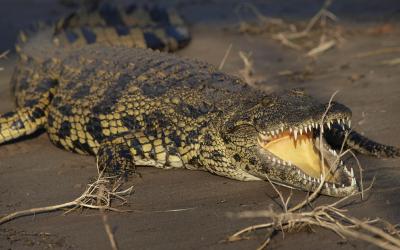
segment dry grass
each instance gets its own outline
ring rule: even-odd
[[[296,232],[305,228],[318,227],[326,229],[335,233],[343,239],[351,238],[361,240],[377,246],[384,249],[400,249],[400,231],[397,226],[378,218],[374,219],[365,219],[361,220],[347,214],[348,210],[343,208],[346,202],[358,196],[363,199],[364,193],[370,190],[372,183],[368,188],[364,189],[362,179],[362,169],[357,159],[355,158],[359,167],[361,191],[340,199],[330,204],[325,204],[313,207],[312,203],[319,195],[325,180],[326,174],[322,168],[321,184],[315,191],[300,202],[290,207],[289,206],[291,195],[285,199],[282,194],[268,178],[268,180],[280,199],[282,211],[277,211],[271,208],[261,211],[246,211],[233,216],[241,218],[256,218],[260,217],[269,220],[265,223],[249,226],[231,235],[227,240],[229,242],[248,239],[247,233],[261,229],[266,229],[267,231],[264,242],[260,245],[258,249],[263,249],[267,247],[273,237],[277,236],[276,232]],[[343,151],[345,145],[343,144],[338,157],[337,162],[345,154],[349,153],[355,156],[350,150]],[[321,125],[329,109],[335,93],[331,98],[327,109],[321,120]],[[323,132],[322,130],[319,138],[322,138]],[[323,159],[322,150],[321,152],[321,159]]]
[[[132,186],[126,189],[120,190],[123,182],[119,179],[115,177],[105,177],[102,172],[98,172],[98,177],[96,181],[88,185],[87,189],[77,198],[73,201],[61,204],[24,210],[15,212],[2,217],[0,217],[0,225],[20,217],[61,210],[62,209],[68,209],[63,213],[66,214],[81,208],[97,209],[100,211],[103,224],[112,250],[118,250],[118,246],[114,234],[108,221],[108,217],[105,210],[109,210],[119,212],[128,212],[128,210],[121,210],[111,206],[112,201],[116,200],[120,201],[120,205],[124,205],[127,201],[124,196],[130,195],[134,187]]]
[[[268,17],[262,14],[252,5],[247,3],[240,6],[237,11],[245,9],[249,9],[257,18],[257,23],[251,23],[243,21],[239,24],[239,31],[243,33],[256,34],[266,34],[273,39],[277,40],[283,45],[294,50],[303,51],[307,56],[314,57],[319,55],[331,49],[344,41],[342,28],[336,24],[338,19],[333,13],[328,10],[333,0],[326,0],[321,9],[306,23],[300,23],[296,24],[292,23],[288,23],[281,19]]]
[[[112,201],[120,201],[120,206],[127,202],[124,196],[130,195],[133,189],[133,186],[123,190],[120,190],[123,182],[115,177],[104,177],[103,172],[99,172],[98,177],[96,181],[88,185],[87,189],[77,198],[75,200],[61,204],[24,210],[15,212],[2,217],[0,217],[0,225],[2,224],[20,217],[61,210],[63,209],[67,209],[64,214],[66,214],[81,208],[97,209],[103,212],[106,210],[121,212],[127,212],[127,210],[121,210],[111,206]]]

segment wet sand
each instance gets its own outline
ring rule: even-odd
[[[234,2],[224,1],[181,1],[178,7],[190,22],[193,35],[193,42],[178,54],[182,56],[204,60],[218,66],[230,44],[234,45],[224,65],[223,71],[234,74],[243,67],[238,51],[252,51],[256,75],[267,80],[259,86],[269,90],[300,87],[320,100],[327,102],[334,91],[339,90],[336,100],[345,104],[353,110],[353,128],[382,143],[400,146],[400,102],[399,65],[389,66],[380,63],[400,56],[400,52],[359,58],[358,54],[386,47],[395,47],[400,45],[399,13],[394,1],[374,1],[386,6],[370,3],[368,8],[357,10],[357,15],[352,16],[342,3],[332,7],[345,17],[340,23],[351,31],[344,43],[314,60],[307,58],[301,53],[288,49],[263,35],[252,36],[240,34],[234,30],[238,21],[234,13]],[[258,231],[251,235],[251,239],[232,243],[221,243],[227,236],[248,225],[262,223],[261,219],[237,219],[228,217],[227,213],[265,209],[276,205],[277,196],[267,182],[240,182],[216,176],[205,172],[184,170],[163,170],[142,167],[138,169],[142,177],[133,178],[128,182],[135,185],[135,193],[130,196],[128,209],[136,211],[131,213],[107,213],[120,249],[253,249],[262,243],[265,231]],[[45,133],[17,142],[0,146],[0,214],[29,208],[63,203],[74,199],[84,191],[85,187],[96,175],[94,157],[75,155],[52,146]],[[110,249],[99,211],[86,211],[64,215],[60,212],[24,217],[0,226],[0,249]],[[350,213],[360,218],[383,218],[395,224],[400,223],[400,159],[381,160],[360,156],[360,161],[363,167],[366,185],[376,176],[376,182],[367,200],[349,206]],[[69,11],[52,1],[7,0],[2,3],[0,11],[0,31],[5,33],[0,42],[1,51],[10,48],[18,29],[25,27],[34,21],[47,17],[55,18]],[[278,235],[271,242],[272,249],[375,249],[365,243],[351,240],[345,241],[330,232],[318,229],[317,233],[303,232]],[[10,60],[0,60],[0,67],[5,68],[0,73],[0,113],[14,109],[9,89],[9,81],[15,61],[14,55],[10,55]],[[281,4],[273,0],[271,9],[301,20],[311,12],[310,7],[294,15],[289,3]],[[304,79],[290,79],[277,73],[285,70],[302,71],[307,67],[311,67],[313,72]],[[396,28],[385,34],[368,34],[367,30],[381,25],[388,21]],[[304,198],[305,192],[294,191],[294,202]],[[318,202],[331,202],[337,199],[321,196]],[[285,188],[278,188],[287,196],[290,192]],[[307,3],[317,6],[316,1],[300,1]],[[352,1],[356,7],[359,1]],[[371,14],[374,7],[377,14]]]

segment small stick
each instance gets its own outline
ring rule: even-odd
[[[108,216],[105,214],[104,209],[101,209],[102,217],[103,224],[105,228],[105,230],[109,239],[111,247],[112,250],[118,250],[117,242],[116,241],[113,233],[111,227],[108,222]]]
[[[4,52],[0,54],[0,59],[5,58],[6,58],[9,52],[9,50],[5,51]]]
[[[324,42],[320,44],[316,47],[310,50],[306,55],[309,56],[315,56],[324,52],[332,48],[336,45],[336,41],[334,40],[329,40],[331,41]]]
[[[381,48],[376,50],[360,53],[356,55],[355,54],[355,58],[363,58],[372,56],[376,56],[378,55],[391,53],[400,52],[400,47],[389,47],[385,48]]]
[[[227,58],[229,55],[232,48],[232,43],[230,44],[229,45],[221,62],[218,68],[218,70],[222,70],[223,67],[227,59]]]

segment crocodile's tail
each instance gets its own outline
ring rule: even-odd
[[[15,45],[15,49],[18,54],[21,54],[22,51],[24,46],[30,41],[31,37],[35,36],[36,34],[45,30],[52,29],[53,29],[54,25],[50,22],[36,22],[29,27],[20,31],[17,37],[17,39]]]
[[[354,150],[362,154],[374,156],[379,158],[400,157],[400,149],[396,147],[382,144],[375,142],[360,134],[355,131],[351,131],[338,125],[334,125],[330,130],[324,132],[324,136],[328,143],[334,148],[339,149],[344,145],[345,148],[349,148]]]
[[[186,46],[189,42],[191,38],[188,28],[175,10],[163,8],[158,6],[137,6],[133,4],[123,8],[118,7],[113,4],[108,2],[100,3],[96,8],[83,8],[58,21],[55,26],[54,35],[54,41],[60,46],[81,46],[86,44],[99,43],[115,46],[140,47],[149,48],[165,51],[175,51]]]
[[[122,8],[108,2],[104,2],[93,8],[82,8],[61,19],[54,23],[49,22],[45,23],[40,23],[31,28],[20,32],[16,44],[16,49],[19,53],[26,43],[28,43],[31,37],[42,31],[51,29],[53,33],[50,39],[53,44],[58,47],[81,47],[88,44],[96,43],[113,46],[119,46],[149,48],[157,50],[173,52],[184,47],[190,42],[191,38],[189,30],[185,23],[175,10],[150,5],[138,6],[133,4]]]

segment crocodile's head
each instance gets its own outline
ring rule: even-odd
[[[333,196],[345,196],[353,193],[358,190],[357,184],[354,176],[353,169],[345,166],[337,154],[324,139],[320,131],[328,131],[334,123],[348,128],[350,124],[351,111],[346,107],[338,103],[332,102],[331,107],[327,110],[328,104],[322,104],[311,97],[298,90],[292,90],[278,96],[266,96],[256,104],[234,115],[227,124],[229,132],[225,135],[227,140],[232,146],[232,159],[242,159],[235,164],[252,176],[265,180],[269,179],[273,182],[286,186],[309,191],[315,191],[321,183],[322,172],[326,173],[325,182],[321,190],[322,194]],[[233,152],[241,152],[239,157]]]

